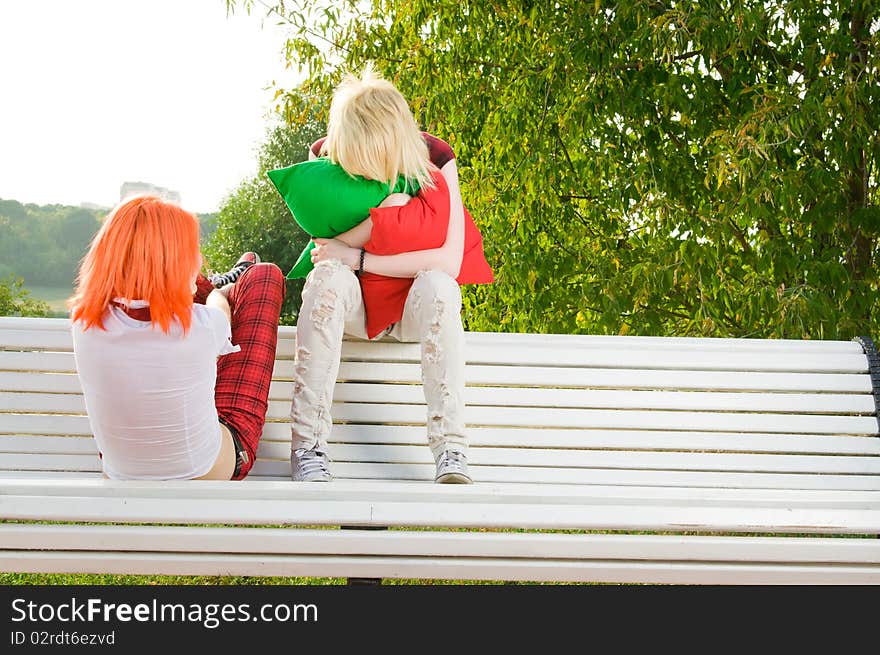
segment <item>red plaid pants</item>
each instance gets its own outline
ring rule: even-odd
[[[235,479],[243,479],[249,472],[255,460],[259,441],[263,431],[268,405],[268,396],[275,360],[279,317],[286,290],[283,274],[275,264],[261,263],[247,268],[231,289],[228,297],[231,309],[232,343],[241,347],[240,352],[224,355],[218,359],[215,401],[219,419],[235,432],[248,456]],[[214,286],[201,274],[197,280],[197,291],[194,297],[195,302],[203,304]]]

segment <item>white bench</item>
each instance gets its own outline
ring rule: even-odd
[[[468,333],[467,338],[468,418],[474,486],[433,485],[416,344],[346,342],[335,399],[331,456],[333,483],[290,483],[288,411],[292,389],[294,328],[281,328],[267,427],[252,474],[245,482],[116,482],[103,480],[76,376],[67,320],[2,318],[0,326],[0,571],[170,574],[698,583],[880,583],[880,439],[868,359],[858,342],[826,342]]]

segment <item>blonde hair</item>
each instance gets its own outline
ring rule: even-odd
[[[404,97],[392,84],[367,68],[360,78],[348,74],[336,89],[331,103],[327,134],[321,153],[351,174],[387,183],[393,188],[400,174],[424,188],[434,187],[431,172],[434,167],[430,162],[428,148]]]
[[[191,283],[198,272],[202,261],[199,245],[199,225],[196,216],[173,204],[167,203],[154,196],[138,196],[121,203],[111,213],[94,238],[80,268],[75,295],[69,301],[72,321],[82,320],[85,330],[95,326],[103,330],[102,316],[115,297],[148,300],[152,323],[167,333],[176,317],[185,332],[190,328],[193,301]]]

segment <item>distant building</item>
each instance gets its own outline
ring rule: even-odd
[[[140,182],[127,182],[122,183],[120,191],[120,201],[135,195],[147,194],[156,195],[164,201],[180,205],[181,200],[180,193],[177,191],[154,185],[150,183]]]

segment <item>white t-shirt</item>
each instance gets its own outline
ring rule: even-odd
[[[118,307],[111,306],[103,317],[104,331],[96,326],[84,331],[79,321],[72,325],[74,352],[90,424],[102,457],[104,473],[111,479],[169,480],[199,478],[211,469],[219,453],[222,438],[214,398],[217,356],[241,350],[231,344],[231,329],[225,314],[218,308],[194,304],[190,331],[185,335],[176,321],[167,334],[147,321],[134,320]],[[143,301],[133,301],[130,307],[147,306]]]

